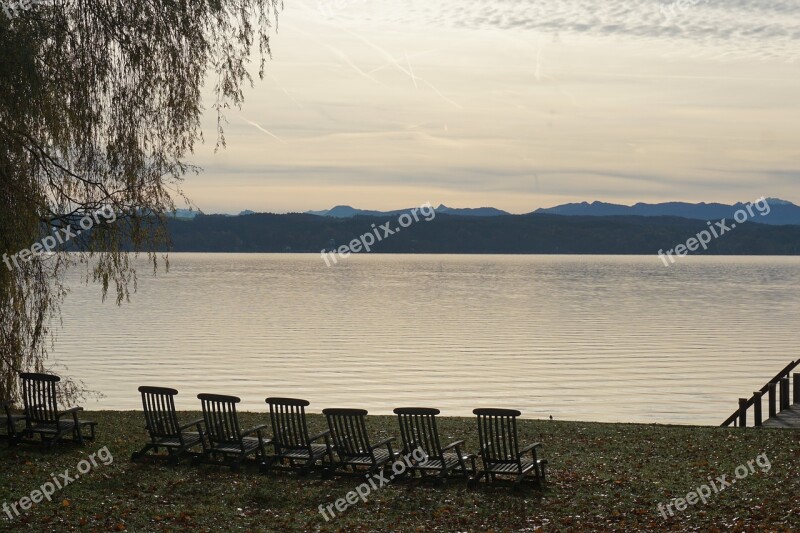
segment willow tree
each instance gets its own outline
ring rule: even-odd
[[[153,270],[167,262],[157,251],[168,249],[165,219],[184,198],[180,186],[183,176],[199,170],[184,162],[202,136],[200,121],[203,106],[201,92],[207,80],[214,88],[213,108],[217,114],[216,147],[224,146],[224,109],[242,104],[244,86],[253,83],[248,71],[250,57],[258,47],[261,78],[270,53],[269,36],[282,5],[279,0],[52,0],[43,2],[4,0],[0,13],[0,254],[4,254],[0,275],[0,399],[18,397],[16,371],[46,369],[65,289],[62,275],[68,268],[83,267],[86,280],[101,284],[104,299],[109,291],[121,304],[135,288],[137,274],[130,253],[145,253]],[[91,230],[78,233],[76,222],[94,216]],[[94,214],[101,208],[112,210],[115,217],[99,218]],[[54,247],[47,236],[63,236]]]

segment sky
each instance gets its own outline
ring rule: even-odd
[[[214,152],[215,124],[211,93],[206,90],[205,142],[189,161],[204,168],[201,176],[188,176],[183,188],[198,208],[208,213],[320,211],[341,204],[367,209],[391,210],[431,203],[459,207],[492,206],[519,214],[568,202],[599,201],[622,203],[677,201],[734,203],[767,196],[800,201],[800,1],[684,0],[679,3],[660,0],[287,0],[271,43],[273,53],[265,78],[246,91],[244,105],[228,114],[227,148]]]

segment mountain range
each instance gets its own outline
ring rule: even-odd
[[[676,217],[693,220],[709,221],[733,218],[737,210],[746,209],[747,204],[741,202],[731,205],[719,203],[689,203],[685,202],[645,203],[637,203],[632,206],[595,201],[595,202],[568,203],[548,208],[541,208],[527,214],[542,214],[566,216],[597,217]],[[762,217],[757,210],[754,222],[770,225],[800,225],[800,207],[791,202],[775,198],[768,198],[769,214]],[[339,205],[327,210],[308,211],[303,214],[336,219],[347,219],[357,217],[395,217],[411,209],[384,211],[360,209],[345,205]],[[486,217],[513,216],[509,212],[492,207],[468,208],[452,208],[441,204],[436,209],[436,213],[453,216],[472,217]],[[180,208],[174,216],[179,219],[192,219],[204,213]],[[234,216],[249,216],[259,214],[250,210],[245,210]]]
[[[747,204],[741,202],[731,205],[716,203],[704,203],[670,202],[653,204],[645,203],[638,203],[632,206],[594,201],[596,202],[569,203],[549,208],[540,208],[529,214],[546,214],[568,216],[588,216],[592,217],[625,216],[657,217],[664,216],[701,220],[720,220],[724,218],[732,219],[737,210],[746,209]],[[772,225],[800,225],[800,206],[784,200],[768,197],[769,212],[768,216],[761,216],[757,210],[755,220],[760,223]],[[340,205],[328,210],[316,211],[308,211],[304,214],[337,218],[350,218],[358,216],[379,217],[393,217],[409,210],[381,211],[359,209],[344,205]],[[486,217],[511,215],[508,212],[491,207],[471,208],[451,208],[441,204],[436,210],[437,214]]]
[[[732,219],[737,210],[745,208],[747,204],[741,202],[731,205],[716,203],[700,203],[696,204],[681,202],[671,202],[654,204],[638,203],[632,206],[600,202],[582,202],[565,204],[550,208],[537,209],[534,213],[573,216],[641,216],[646,217],[669,216],[689,219],[708,220],[720,220],[724,218]],[[761,217],[756,210],[755,222],[771,225],[800,225],[800,207],[790,202],[774,198],[768,198],[765,200],[769,206],[769,214]]]

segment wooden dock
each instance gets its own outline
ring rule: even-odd
[[[770,428],[800,429],[800,403],[796,403],[783,411],[770,418],[763,423],[763,427]]]
[[[722,423],[722,427],[736,427],[745,428],[751,423],[756,427],[800,429],[800,372],[791,373],[800,366],[800,359],[790,363],[761,389],[754,392],[752,398],[739,398],[739,408],[727,419]],[[752,422],[748,422],[748,412],[752,408]],[[765,399],[767,406],[765,418],[763,405]]]

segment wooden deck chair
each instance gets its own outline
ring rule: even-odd
[[[167,450],[167,455],[153,455],[149,457],[165,459],[174,464],[183,457],[187,455],[197,456],[190,449],[202,444],[203,438],[202,419],[195,420],[184,424],[180,423],[177,416],[174,399],[178,393],[176,389],[157,387],[143,386],[138,388],[142,397],[143,411],[150,440],[141,450],[133,453],[131,458],[134,462],[143,458],[151,451],[158,453],[161,448]],[[196,431],[186,431],[192,428]]]
[[[438,481],[443,482],[448,478],[454,475],[462,476],[468,480],[474,476],[476,471],[476,455],[466,453],[462,451],[464,440],[459,440],[442,447],[436,423],[436,415],[440,414],[439,409],[423,408],[396,408],[393,413],[397,414],[403,443],[403,455],[408,456],[419,449],[427,456],[427,460],[420,462],[413,462],[409,467],[410,473],[419,472],[424,475],[432,471],[436,473]]]
[[[286,464],[291,469],[306,473],[327,459],[328,463],[332,463],[333,459],[332,447],[330,441],[330,430],[325,430],[318,434],[309,437],[305,409],[311,404],[307,401],[300,399],[271,397],[264,400],[269,406],[273,434],[272,443],[276,453],[268,459],[266,468],[279,468]]]
[[[472,486],[480,481],[481,477],[486,477],[487,482],[494,482],[497,476],[514,476],[514,485],[519,486],[524,479],[533,479],[540,487],[544,482],[546,461],[537,457],[537,450],[542,444],[536,443],[520,449],[518,440],[516,418],[521,415],[520,411],[505,409],[475,409],[473,412],[477,417],[480,446],[480,452],[484,467],[472,480]],[[530,453],[530,458],[524,457]]]
[[[355,475],[364,472],[367,477],[380,471],[396,459],[400,454],[392,449],[392,444],[396,439],[392,436],[372,446],[367,432],[365,421],[368,411],[361,409],[338,409],[330,408],[322,410],[327,419],[338,461],[331,468],[332,472],[339,468],[346,470],[350,469]]]
[[[267,426],[262,424],[242,432],[239,423],[235,405],[241,402],[239,397],[211,394],[199,394],[197,398],[201,400],[206,436],[208,443],[204,443],[203,454],[194,461],[198,462],[229,466],[233,471],[237,471],[244,460],[250,455],[254,454],[259,463],[259,467],[263,468],[267,457],[265,446],[272,441],[263,437],[262,432]]]
[[[68,436],[75,442],[83,445],[85,440],[94,440],[96,422],[86,421],[78,419],[78,413],[83,411],[83,407],[76,407],[63,411],[59,411],[57,383],[61,381],[60,377],[52,375],[36,373],[21,373],[24,407],[25,426],[24,433],[25,437],[33,438],[37,433],[48,448]],[[82,434],[87,427],[90,431],[89,435]]]

